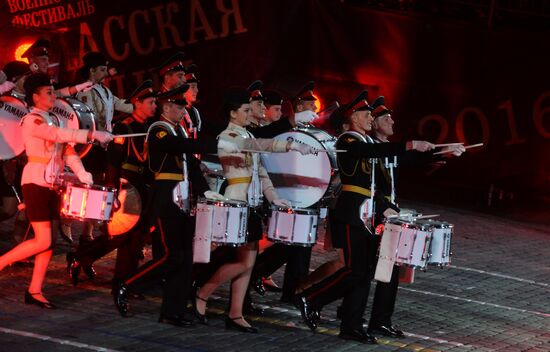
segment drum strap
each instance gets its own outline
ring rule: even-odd
[[[252,177],[251,176],[249,177],[243,177],[233,178],[227,179],[228,185],[232,185],[245,183],[249,183],[252,181]]]
[[[359,186],[344,184],[346,185],[342,185],[342,191],[344,191],[356,193],[369,197],[371,196],[371,191],[368,189]]]

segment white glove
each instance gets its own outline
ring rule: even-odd
[[[304,143],[300,143],[293,141],[290,145],[289,150],[293,150],[301,153],[302,155],[315,154],[318,152],[317,149],[309,145]]]
[[[114,137],[111,133],[103,131],[94,131],[92,135],[92,138],[100,143],[100,144],[105,145],[112,141]]]
[[[289,200],[283,199],[275,199],[272,201],[272,205],[273,204],[280,207],[291,207],[292,205]]]
[[[384,217],[387,218],[398,216],[399,214],[398,212],[391,208],[387,208],[383,213]]]
[[[77,175],[78,178],[80,182],[88,185],[92,185],[93,183],[93,179],[92,174],[84,170],[80,170]]]
[[[204,196],[209,199],[216,200],[226,200],[226,198],[224,196],[217,192],[214,192],[209,190],[204,192]]]
[[[0,94],[3,94],[10,91],[15,88],[15,83],[14,83],[10,81],[5,81],[4,83],[0,84]]]
[[[294,115],[294,119],[296,123],[308,124],[312,121],[319,117],[318,116],[315,112],[308,110],[300,112],[299,112]]]
[[[425,152],[431,150],[435,148],[434,144],[424,141],[419,141],[413,140],[412,143],[412,149],[416,150],[420,152]]]
[[[90,81],[86,81],[86,82],[79,84],[75,85],[75,88],[77,92],[85,92],[91,90],[94,83]]]
[[[219,139],[218,142],[218,149],[221,149],[228,153],[238,153],[240,150],[237,144],[221,139]]]
[[[441,151],[446,153],[443,155],[453,155],[457,157],[459,156],[466,151],[465,147],[463,145],[459,144],[459,145],[448,146]]]

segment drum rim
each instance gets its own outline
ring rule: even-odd
[[[109,191],[113,193],[114,193],[118,190],[114,187],[111,187],[102,185],[98,185],[94,184],[90,185],[84,183],[70,182],[63,182],[62,187],[66,188],[67,186],[71,186],[75,188],[83,188],[96,190]]]
[[[273,211],[277,211],[284,212],[288,213],[288,209],[291,209],[294,214],[316,215],[319,215],[319,210],[314,208],[303,208],[290,206],[290,207],[279,206],[272,204],[271,206],[271,210]]]
[[[199,197],[197,201],[197,203],[211,205],[215,204],[224,207],[246,208],[248,207],[248,203],[245,201],[229,199],[230,200],[217,200],[211,199],[204,197]]]

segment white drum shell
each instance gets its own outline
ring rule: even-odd
[[[209,237],[211,241],[219,245],[236,246],[246,244],[247,234],[248,208],[246,202],[236,201],[230,201],[226,202],[200,199],[197,204],[195,236],[201,239]]]
[[[311,246],[315,245],[317,237],[317,232],[319,213],[317,209],[306,209],[281,207],[273,206],[267,236],[269,240],[291,245],[306,246]]]
[[[29,111],[24,102],[12,96],[2,96],[0,99],[0,160],[7,160],[15,157],[21,154],[25,149],[22,136],[22,129],[20,125],[22,117],[26,115]]]
[[[404,265],[416,268],[424,268],[426,267],[429,254],[429,249],[432,236],[432,232],[430,228],[416,224],[403,224],[402,227],[396,257],[396,263],[399,265]]]
[[[109,221],[112,214],[112,208],[114,199],[115,189],[107,187],[93,185],[89,186],[81,184],[66,183],[63,187],[63,192],[61,198],[61,215],[66,218],[70,218],[80,220],[96,220],[100,222]]]

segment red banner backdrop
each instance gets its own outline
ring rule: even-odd
[[[550,194],[550,90],[550,75],[546,33],[516,29],[485,29],[459,21],[442,20],[432,17],[385,12],[334,1],[309,0],[305,1],[280,0],[274,1],[219,0],[157,1],[151,4],[129,1],[7,0],[2,10],[1,63],[12,61],[19,45],[44,37],[53,40],[52,61],[60,63],[55,72],[61,82],[72,82],[83,52],[101,50],[111,58],[120,73],[110,79],[109,85],[117,95],[124,96],[146,77],[156,78],[151,70],[177,51],[184,51],[191,62],[199,64],[201,109],[208,122],[224,124],[217,117],[222,89],[232,85],[246,85],[256,79],[262,79],[267,87],[291,94],[308,80],[316,80],[316,93],[325,105],[334,101],[347,102],[366,86],[372,98],[383,94],[394,111],[396,139],[421,138],[436,142],[462,141],[468,144],[483,143],[485,147],[467,152],[463,158],[449,162],[444,167],[407,173],[400,181],[404,194],[437,193],[479,204],[488,202],[489,191],[503,198],[532,201],[547,200]]]

